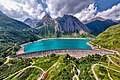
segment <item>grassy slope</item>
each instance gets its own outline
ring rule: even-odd
[[[105,31],[99,35],[98,34],[98,38],[97,36],[96,39],[91,42],[95,44],[96,44],[104,48],[116,50],[120,52],[120,44],[119,46],[120,42],[120,24],[118,25],[116,25],[109,28]]]
[[[95,80],[92,73],[91,69],[91,65],[97,63],[101,57],[100,55],[95,55],[89,56],[79,59],[73,58],[75,57],[71,57],[68,55],[53,55],[55,54],[45,57],[40,58],[24,59],[11,59],[10,62],[0,67],[0,79],[1,79],[5,78],[9,76],[15,72],[16,72],[30,65],[41,67],[42,69],[46,71],[48,70],[47,75],[47,76],[46,80],[68,80],[68,79],[72,80],[73,76],[76,74],[78,75],[79,79],[88,80]],[[26,70],[25,71],[22,75],[17,78],[14,77],[14,76],[9,79],[16,80],[24,80],[28,79],[35,80],[38,78],[41,73],[42,72],[35,68],[30,68]],[[80,71],[80,75],[77,74],[79,74],[77,70],[78,68]],[[6,65],[11,64],[13,65],[8,66]],[[55,63],[56,65],[53,67],[52,67]]]
[[[78,37],[76,38],[80,37],[84,38],[89,37],[94,37],[94,36],[88,33],[87,32],[83,34],[79,34],[78,32],[71,32],[73,33],[66,32],[62,32],[58,30],[55,29],[52,25],[48,25],[48,28],[45,24],[45,26],[41,26],[36,28],[36,34],[40,34],[38,35],[44,38],[50,38],[63,37],[71,37],[75,38]]]
[[[119,62],[120,58],[118,57],[118,55],[114,54],[113,55],[109,55],[110,58],[113,62],[110,61],[108,58],[108,57],[104,56],[103,60],[99,61],[97,64],[101,64],[96,66],[96,65],[94,69],[97,76],[99,78],[99,80],[109,80],[110,79],[110,77],[112,78],[113,80],[120,80],[120,73],[119,72],[120,72],[120,67],[119,67],[120,66],[120,62]],[[115,58],[111,56],[113,56],[117,57],[118,59]],[[119,71],[119,72],[113,71],[116,70]],[[107,66],[108,68],[104,67],[104,66]],[[118,66],[117,66],[114,63],[116,63]],[[101,66],[101,65],[104,65],[104,66]],[[111,70],[111,69],[114,69],[114,70]],[[110,74],[110,76],[107,75]],[[115,62],[113,63],[113,62]],[[110,68],[112,68],[110,69]]]
[[[12,54],[16,54],[14,53],[19,49],[19,45],[26,42],[33,41],[38,39],[36,35],[32,32],[30,27],[27,25],[21,22],[5,16],[3,17],[4,16],[0,16],[0,57],[5,57]]]
[[[1,74],[0,79],[1,79],[5,78],[26,67],[31,65],[40,67],[41,68],[46,71],[47,71],[47,76],[46,80],[66,80],[70,79],[71,80],[75,74],[78,75],[79,79],[82,80],[95,80],[94,76],[92,72],[91,67],[94,64],[101,64],[117,70],[120,71],[120,68],[115,65],[109,61],[109,60],[105,54],[105,56],[101,56],[96,54],[97,55],[91,55],[78,59],[77,59],[66,54],[67,55],[58,55],[52,54],[52,55],[40,58],[21,59],[20,58],[16,59],[11,59],[10,62],[0,67],[0,72]],[[119,73],[116,72],[111,70],[104,67],[98,66],[96,66],[95,69],[94,69],[97,75],[100,80],[107,80],[109,79],[108,74],[109,73],[112,77],[115,80],[119,80],[120,76]],[[27,80],[31,79],[32,80],[36,80],[42,73],[39,69],[35,68],[30,68],[26,70],[25,69],[24,73],[17,78],[15,78],[15,75],[8,79],[15,80]],[[109,56],[114,62],[120,66],[120,62],[119,61],[120,57],[117,56],[119,55],[113,54],[115,55],[110,56],[112,55]],[[80,75],[77,70],[77,69],[80,70]],[[114,56],[118,58],[116,58],[112,57]],[[52,66],[55,65],[54,67]],[[109,62],[109,66],[108,64]]]
[[[25,67],[29,66],[31,64],[29,63],[33,61],[29,59],[22,59],[18,58],[20,59],[15,58],[13,59],[12,59],[8,62],[10,63],[4,64],[1,66],[0,67],[0,80],[1,80],[12,74],[13,74],[18,71]]]
[[[113,54],[109,55],[105,55],[103,59],[96,64],[100,64],[96,66],[95,67],[94,69],[96,74],[99,79],[100,80],[109,80],[110,78],[114,80],[120,80],[120,74],[119,72],[120,72],[120,62],[119,63],[120,59],[120,56],[116,54]],[[120,44],[119,46],[120,42],[120,24],[118,25],[116,25],[109,28],[105,31],[99,35],[98,36],[95,40],[92,41],[92,43],[96,45],[96,44],[102,47],[103,48],[105,48],[119,51],[120,53]],[[107,68],[100,65],[102,65],[109,67]],[[118,71],[118,72],[117,72],[113,70],[110,69],[114,69]]]

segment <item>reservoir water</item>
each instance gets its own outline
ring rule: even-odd
[[[42,51],[51,50],[62,50],[67,49],[70,50],[68,49],[75,50],[79,50],[77,49],[84,50],[91,50],[92,49],[88,44],[87,46],[87,42],[91,41],[88,39],[46,39],[48,40],[43,40],[36,42],[31,43],[24,46],[24,51],[25,53],[34,52]]]

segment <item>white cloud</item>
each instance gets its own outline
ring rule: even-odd
[[[43,9],[42,5],[37,2],[37,0],[0,0],[0,4],[1,8],[0,9],[1,11],[6,13],[8,16],[19,20],[23,20],[28,17],[33,18],[40,18],[41,14],[43,14]]]
[[[107,19],[120,20],[120,2],[119,4],[112,7],[112,8],[102,12],[100,12],[95,16],[97,17],[101,17]]]
[[[44,10],[45,7],[43,8],[42,4],[38,3],[37,0],[0,0],[0,10],[10,17],[18,20],[23,20],[27,18],[37,19],[41,19],[45,14],[45,12],[51,13],[49,14],[54,18],[58,17],[59,16],[63,16],[64,14],[68,14],[76,16],[80,20],[82,21],[97,17],[101,17],[107,19],[111,19],[120,20],[120,2],[119,4],[112,7],[112,8],[102,12],[98,12],[97,14],[97,9],[94,5],[94,1],[96,0],[41,0],[43,4],[46,4],[47,6],[48,7]]]
[[[89,20],[96,17],[101,17],[105,19],[111,19],[116,20],[120,20],[120,3],[117,5],[115,5],[111,8],[105,11],[99,12],[97,14],[97,7],[94,6],[94,4],[90,4],[89,7],[84,9],[78,13],[77,12],[74,16],[76,17],[81,21]]]
[[[97,8],[93,5],[95,4],[90,4],[89,7],[84,9],[80,12],[75,14],[74,16],[78,18],[79,19],[81,20],[79,21],[84,21],[95,17],[95,15]]]
[[[68,0],[70,1],[66,0],[45,0],[43,1],[47,4],[49,12],[52,16],[53,17],[63,16],[65,14],[69,14],[73,15],[79,12],[84,8],[86,8],[89,4],[94,2],[94,0]]]

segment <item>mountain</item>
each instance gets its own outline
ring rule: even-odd
[[[86,25],[85,25],[81,22],[75,17],[74,17],[71,15],[64,15],[63,17],[59,17],[55,19],[51,18],[51,17],[50,15],[46,13],[44,17],[40,20],[39,21],[37,20],[33,20],[29,18],[28,18],[23,22],[26,24],[30,26],[31,26],[31,27],[36,29],[37,34],[42,35],[40,36],[50,34],[50,35],[53,34],[51,35],[60,34],[68,34],[77,33],[81,35],[81,34],[85,33],[89,33],[90,31]]]
[[[2,29],[6,30],[4,29],[8,30],[6,29],[11,30],[21,30],[31,28],[29,26],[21,22],[8,17],[4,16],[0,16],[0,25],[1,29]]]
[[[1,11],[0,12],[0,16],[8,16],[5,14]]]
[[[59,27],[61,31],[66,32],[72,33],[75,32],[83,33],[86,32],[90,32],[90,31],[87,26],[86,26],[82,23],[75,17],[74,17],[71,15],[64,15],[63,17],[59,17],[56,19],[58,22],[60,26]]]
[[[28,25],[32,27],[33,25],[32,19],[28,18],[23,21],[23,22]]]
[[[43,26],[48,26],[49,27],[50,26],[55,27],[56,23],[56,22],[53,18],[52,19],[50,15],[46,13],[45,16],[39,21],[44,25],[39,25],[37,26],[41,26],[45,25]],[[38,22],[38,24],[39,24],[39,23]]]
[[[94,17],[96,18],[91,18],[93,19],[83,21],[84,25],[85,24],[98,20],[103,21],[107,20],[106,19],[99,17]]]
[[[104,48],[111,49],[115,50],[120,51],[120,44],[119,46],[120,42],[120,24],[117,25],[113,26],[112,26],[103,32],[99,35],[98,34],[98,38],[97,36],[96,39],[91,42],[95,44],[96,44]]]
[[[57,20],[52,19],[49,14],[46,14],[40,21],[35,28],[35,29],[36,34],[38,34],[42,37],[53,37],[54,36],[55,37],[58,33],[56,32],[59,32],[58,27],[56,21]],[[41,24],[42,24],[42,25],[41,26]]]
[[[47,24],[48,24],[53,20],[49,14],[45,14],[45,15],[41,20],[42,23]]]
[[[32,31],[30,27],[22,22],[15,20],[6,16],[0,16],[0,57],[4,57],[9,55],[11,54],[15,54],[16,50],[17,51],[19,47],[18,45],[19,45],[26,42],[33,41],[38,39],[37,37]]]
[[[23,22],[33,28],[39,27],[45,25],[45,24],[49,24],[51,21],[52,20],[53,20],[49,14],[47,14],[40,20],[28,18],[23,21]]]
[[[90,32],[90,30],[86,27],[88,26],[86,26],[77,19],[77,18],[70,15],[64,15],[63,17],[59,17],[55,19],[51,18],[52,17],[48,14],[47,14],[39,21],[43,23],[43,25],[41,26],[39,26],[35,28],[39,34],[39,35],[44,36],[49,36],[49,38],[52,34],[55,38],[55,36],[59,36],[59,37],[63,35],[72,35],[73,34],[74,36],[74,32],[75,33],[79,35],[82,35],[83,33],[86,34]]]
[[[97,35],[104,31],[108,28],[113,25],[119,24],[119,22],[111,20],[107,19],[109,20],[103,20],[105,19],[101,20],[97,18],[96,19],[92,19],[90,22],[85,24],[90,30],[91,32],[91,34],[96,35]]]
[[[33,20],[30,18],[28,18],[26,19],[22,22],[28,25],[33,28],[37,27],[38,26],[42,26],[44,24],[38,20],[34,19]]]

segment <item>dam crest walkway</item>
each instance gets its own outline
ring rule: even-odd
[[[72,56],[76,58],[79,58],[84,57],[89,55],[98,54],[102,55],[107,54],[113,54],[113,52],[112,51],[100,50],[50,50],[46,51],[35,52],[29,53],[23,53],[9,56],[9,58],[19,58],[17,57],[26,58],[30,58],[37,57],[35,58],[40,57],[42,57],[47,56],[53,54],[70,54],[68,55]]]

